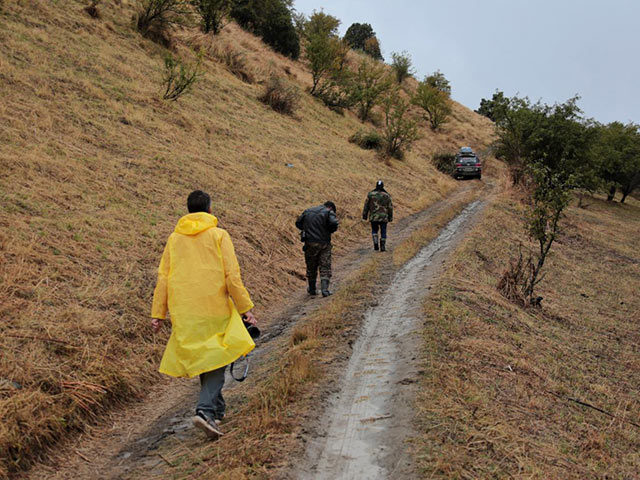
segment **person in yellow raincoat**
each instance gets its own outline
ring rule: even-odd
[[[167,241],[158,271],[158,278],[152,305],[152,328],[158,331],[169,310],[172,329],[159,369],[161,373],[177,377],[191,377],[200,376],[201,390],[193,423],[210,437],[215,438],[223,434],[218,424],[225,414],[225,404],[222,394],[226,366],[250,352],[256,346],[243,323],[243,318],[253,326],[258,322],[250,311],[254,306],[247,291],[242,282],[238,263],[229,234],[224,230],[217,227],[218,219],[211,214],[211,200],[208,194],[198,190],[189,195],[187,203],[189,213],[181,218]]]

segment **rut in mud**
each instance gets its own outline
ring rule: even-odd
[[[438,237],[426,246],[398,272],[378,305],[367,312],[361,335],[357,341],[345,372],[339,393],[331,400],[319,429],[323,436],[309,441],[306,466],[295,474],[299,479],[377,478],[409,478],[414,476],[407,446],[404,441],[412,432],[412,415],[411,402],[417,369],[415,362],[417,348],[420,348],[420,333],[424,320],[420,309],[430,283],[436,278],[443,262],[462,237],[484,205],[480,200],[469,205],[441,231]]]

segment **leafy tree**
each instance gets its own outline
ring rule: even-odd
[[[382,64],[373,60],[363,58],[359,65],[358,69],[354,74],[350,83],[350,95],[354,103],[357,107],[357,115],[363,122],[370,119],[371,111],[375,105],[379,104],[383,94],[389,91],[393,83]]]
[[[495,104],[494,109],[498,138],[495,144],[496,157],[503,160],[508,165],[514,185],[520,184],[525,177],[526,160],[525,155],[525,142],[532,137],[540,117],[540,112],[532,108],[531,103],[528,98],[514,98],[506,99],[504,103]]]
[[[430,86],[444,93],[448,96],[451,94],[451,89],[450,82],[446,78],[443,73],[438,70],[425,78],[425,83]]]
[[[382,101],[385,119],[383,134],[385,154],[400,159],[403,157],[405,150],[410,150],[413,143],[418,137],[418,122],[410,117],[409,112],[410,103],[401,97],[397,89],[393,89]]]
[[[392,67],[395,74],[398,84],[402,84],[405,79],[414,75],[415,71],[413,67],[410,55],[405,50],[401,53],[393,52],[392,55]]]
[[[482,115],[495,122],[499,120],[505,109],[508,103],[508,99],[504,95],[504,93],[496,89],[491,99],[481,99],[479,108],[475,112]]]
[[[551,247],[558,234],[562,214],[568,203],[572,189],[588,187],[593,180],[593,175],[587,172],[593,171],[593,157],[589,154],[595,138],[593,126],[581,117],[582,112],[577,105],[578,96],[563,103],[550,106],[541,103],[531,104],[528,100],[515,97],[507,101],[507,107],[499,117],[498,127],[499,145],[510,160],[517,159],[523,166],[523,173],[529,180],[530,189],[529,210],[527,218],[527,232],[529,237],[537,243],[538,249],[523,265],[522,261],[512,262],[512,268],[506,272],[500,283],[501,287],[510,284],[505,278],[517,278],[521,283],[521,292],[531,305],[537,303],[534,295],[535,287],[543,278],[540,274]]]
[[[448,121],[450,115],[452,110],[448,94],[443,91],[436,88],[427,82],[428,77],[418,84],[416,92],[411,100],[413,104],[421,108],[425,119],[428,123],[431,129],[435,131]]]
[[[640,133],[638,125],[632,124],[625,125],[619,122],[613,122],[605,126],[600,125],[597,129],[597,139],[593,150],[599,164],[599,174],[608,190],[608,200],[612,201],[618,188],[622,190],[621,204],[625,201],[627,196],[640,185]]]
[[[370,38],[375,37],[376,35],[371,25],[367,23],[353,23],[347,30],[344,36],[344,40],[348,43],[351,48],[355,50],[364,50],[365,46],[365,41]]]
[[[287,0],[234,0],[230,15],[235,20],[244,28],[262,37],[262,39],[276,51],[297,60],[300,53],[300,40],[293,22],[291,2]]]
[[[192,0],[191,2],[201,19],[201,27],[204,33],[213,32],[214,34],[218,34],[224,26],[224,20],[230,13],[232,5],[232,0]]]
[[[369,23],[353,23],[347,30],[344,37],[344,41],[353,49],[363,51],[377,60],[383,60],[380,48],[380,44],[373,29]]]
[[[306,60],[312,75],[312,87],[309,93],[319,96],[338,82],[344,67],[347,51],[346,45],[338,38],[337,31],[340,23],[338,19],[322,12],[314,12],[305,24],[304,31]]]
[[[337,18],[325,13],[322,10],[318,12],[314,10],[308,20],[304,24],[303,33],[304,31],[304,36],[308,38],[316,35],[338,37],[338,29],[341,22]]]

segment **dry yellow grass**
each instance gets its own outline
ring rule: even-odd
[[[398,219],[425,207],[454,189],[456,183],[432,169],[427,156],[434,151],[466,144],[482,150],[491,138],[491,122],[456,104],[455,118],[439,135],[427,130],[405,161],[381,162],[375,155],[349,144],[346,139],[361,126],[352,114],[336,115],[305,94],[294,117],[281,116],[257,101],[262,82],[272,70],[279,71],[304,90],[310,79],[302,64],[278,56],[253,37],[231,24],[218,39],[187,29],[176,33],[176,54],[193,60],[193,48],[205,48],[204,73],[192,92],[173,104],[160,100],[164,49],[142,38],[131,26],[132,2],[101,2],[101,20],[88,17],[81,1],[46,2],[23,0],[4,3],[0,12],[0,351],[0,474],[27,467],[43,448],[90,421],[111,405],[141,395],[147,385],[157,380],[156,365],[167,335],[153,336],[148,328],[148,312],[158,259],[165,240],[184,211],[185,196],[196,187],[209,191],[214,199],[214,212],[233,236],[247,285],[261,311],[286,297],[291,288],[300,288],[304,270],[293,222],[302,209],[330,198],[337,204],[342,226],[335,239],[338,256],[367,232],[358,221],[364,194],[382,177],[394,197]],[[257,83],[251,85],[234,76],[216,54],[217,46],[241,50]]]
[[[499,295],[495,286],[522,236],[522,207],[506,194],[490,207],[482,224],[465,240],[425,308],[428,319],[424,334],[424,375],[421,380],[422,392],[418,401],[421,434],[414,439],[415,452],[424,474],[430,478],[578,478],[637,478],[640,467],[640,400],[637,387],[640,383],[640,361],[638,327],[640,316],[640,237],[640,203],[633,200],[627,206],[594,199],[587,200],[588,208],[569,207],[564,230],[544,267],[549,274],[538,290],[544,298],[542,309],[522,310]]]

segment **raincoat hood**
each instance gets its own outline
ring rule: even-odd
[[[217,226],[218,222],[217,217],[205,212],[197,212],[195,213],[191,213],[184,216],[179,220],[175,228],[175,232],[184,235],[196,235],[204,231]]]

